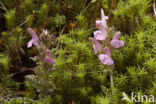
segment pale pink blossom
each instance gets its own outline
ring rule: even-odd
[[[97,40],[105,40],[107,36],[107,34],[106,34],[101,31],[95,31],[94,34],[94,38]]]
[[[100,60],[102,64],[107,65],[109,66],[114,64],[114,62],[111,57],[109,48],[107,46],[105,49],[104,47],[105,54],[100,54],[99,56],[99,60]]]
[[[118,32],[116,32],[113,38],[110,43],[112,47],[113,46],[115,48],[119,48],[124,46],[125,42],[124,44],[124,41],[120,41],[119,38],[120,34],[121,34],[119,30]]]
[[[39,39],[37,35],[33,29],[29,28],[28,27],[28,32],[31,34],[32,38],[28,43],[27,46],[29,48],[33,46],[31,45],[34,45],[38,47],[39,48],[40,47],[39,43]]]
[[[99,57],[100,60],[102,64],[107,65],[109,66],[114,64],[113,60],[111,58],[104,54],[100,54]]]
[[[45,54],[46,54],[46,58],[45,56],[44,62],[48,63],[52,65],[56,63],[55,62],[51,57],[50,54],[49,49],[46,49]]]
[[[97,51],[101,51],[102,48],[100,43],[95,39],[91,37],[89,39],[92,43],[93,41],[93,48],[94,54],[97,54]]]

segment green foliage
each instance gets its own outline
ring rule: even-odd
[[[5,93],[9,92],[10,91],[14,91],[19,90],[20,86],[20,83],[17,82],[13,80],[9,77],[10,62],[10,61],[9,57],[7,55],[0,53],[0,83],[1,81],[0,86],[0,93],[1,91],[0,96],[1,100],[0,98],[0,103],[4,102],[5,98]]]
[[[6,23],[8,28],[10,29],[14,27],[15,25],[15,18],[16,16],[15,15],[16,11],[14,9],[9,11],[5,14],[5,16],[7,23]]]
[[[3,70],[0,70],[6,74],[9,72],[9,57],[3,54],[0,54],[0,61],[1,59],[0,64],[1,65]]]
[[[91,104],[109,104],[110,102],[108,98],[107,97],[99,96],[95,96],[97,97],[92,97],[91,100],[92,101]]]
[[[64,15],[59,15],[58,13],[55,17],[55,18],[56,27],[60,27],[58,26],[65,24],[66,18]]]
[[[117,6],[117,10],[116,8],[113,12],[114,17],[113,22],[114,25],[115,23],[116,28],[120,30],[122,30],[122,32],[129,33],[135,31],[139,28],[140,30],[140,28],[144,28],[145,26],[144,27],[144,23],[145,25],[144,18],[147,18],[143,16],[146,16],[147,10],[149,7],[149,0],[128,0],[124,2],[121,0],[120,0]]]

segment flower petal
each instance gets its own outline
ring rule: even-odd
[[[108,16],[105,16],[104,11],[105,10],[101,9],[101,14],[102,22],[105,28],[107,28],[107,24],[106,21],[108,18]]]
[[[29,28],[28,27],[28,31],[31,35],[33,40],[35,41],[39,41],[39,39],[36,33],[33,29]]]
[[[110,51],[108,47],[105,47],[104,50],[107,56],[111,58]]]
[[[107,65],[113,65],[114,63],[114,61],[110,59],[111,60],[107,60],[102,64]]]
[[[40,43],[39,45],[38,41],[33,41],[33,43],[36,47],[40,48]]]
[[[119,48],[124,46],[124,41],[115,40],[111,40],[110,45],[111,43],[111,47],[112,46],[115,48]]]
[[[118,32],[116,32],[113,38],[113,40],[118,40],[121,33],[119,30]]]
[[[51,57],[47,56],[46,56],[44,60],[44,62],[48,63],[52,65],[56,63],[55,62]]]
[[[33,41],[33,39],[29,41],[27,45],[27,49],[28,48],[32,47]]]
[[[126,44],[125,43],[124,41],[120,41],[119,45],[120,43],[120,47],[122,47]]]
[[[95,39],[91,37],[89,39],[92,43],[93,41],[93,46],[94,54],[97,54],[97,51],[101,51],[102,48],[100,43]]]
[[[94,38],[97,40],[106,40],[104,39],[108,36],[107,35],[102,33],[101,31],[95,31],[94,34]]]
[[[99,60],[100,60],[102,64],[107,65],[113,65],[114,63],[114,61],[108,56],[104,54],[100,54],[99,56]]]
[[[124,41],[122,41],[118,40],[121,33],[120,32],[119,30],[118,32],[116,32],[113,38],[110,43],[112,47],[113,46],[115,48],[119,48],[124,46],[125,42],[124,44]]]

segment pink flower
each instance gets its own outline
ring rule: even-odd
[[[106,36],[107,38],[107,33],[103,33],[102,31],[95,31],[94,34],[94,38],[97,40],[105,40]]]
[[[55,62],[51,57],[47,56],[46,56],[44,60],[44,62],[48,63],[52,65],[56,63]]]
[[[52,65],[56,63],[55,62],[51,57],[50,54],[49,49],[46,49],[45,54],[46,54],[46,58],[45,56],[44,62],[48,63]]]
[[[106,55],[105,54],[101,54],[100,53],[99,58],[102,64],[107,65],[109,66],[114,64],[113,60]]]
[[[94,54],[97,54],[97,51],[101,51],[102,48],[100,43],[95,39],[91,37],[89,39],[92,43],[93,41],[93,46]]]
[[[39,39],[37,35],[34,30],[33,30],[30,28],[28,28],[28,32],[31,34],[32,38],[28,43],[27,45],[28,49],[30,46],[31,48],[33,44],[39,48],[40,47],[39,43]]]
[[[109,66],[114,64],[114,62],[111,58],[110,53],[110,51],[108,47],[107,47],[105,48],[104,49],[104,50],[106,54],[100,54],[99,56],[99,60],[100,60],[102,64],[107,65]]]
[[[120,32],[119,30],[118,32],[116,32],[113,38],[110,43],[112,47],[113,46],[115,48],[119,48],[124,46],[125,42],[124,44],[124,41],[122,41],[118,40],[121,33]]]

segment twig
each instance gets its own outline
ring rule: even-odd
[[[13,92],[4,92],[3,95],[4,93],[4,98],[7,98],[13,96],[25,95],[26,91],[15,91]]]
[[[58,13],[59,13],[58,17],[59,15],[58,19],[59,29],[59,35],[61,31],[61,30],[60,17],[60,10],[61,6],[60,8],[61,4],[61,2],[62,1],[58,0]]]
[[[28,22],[29,19],[26,19],[26,20],[16,27],[12,30],[10,34],[12,34],[14,32],[16,32],[14,31],[23,25]]]
[[[2,2],[0,0],[0,3],[2,7],[5,11],[8,11]]]
[[[24,94],[26,92],[24,91],[15,91],[13,92],[5,92],[3,93],[7,95],[10,94],[17,95]]]
[[[17,28],[21,27],[23,25],[28,22],[29,19],[26,19],[25,21],[20,24],[20,25],[15,28]]]
[[[110,17],[113,7],[114,1],[112,0],[110,9],[108,15]]]
[[[8,76],[8,77],[12,77],[18,74],[19,74],[23,73],[27,71],[31,71],[34,72],[34,70],[32,68],[30,69],[31,68],[27,69],[24,68],[24,69],[18,72],[13,73]]]
[[[113,88],[114,87],[113,80],[113,73],[114,72],[110,71],[110,77],[111,87]]]
[[[65,29],[65,27],[63,27],[60,34],[64,34],[63,33]]]
[[[140,25],[137,17],[135,17],[136,22],[139,28],[141,29],[141,26]]]
[[[155,3],[154,1],[153,5],[154,17],[156,17],[156,12]]]

